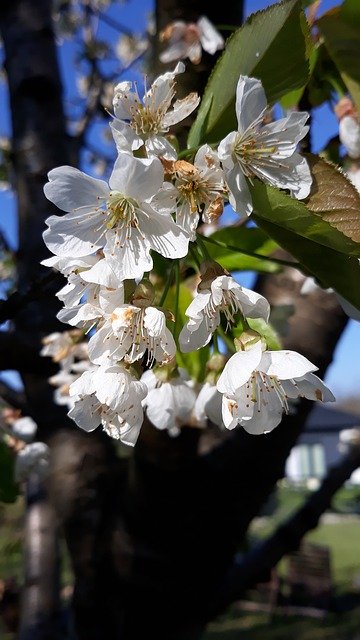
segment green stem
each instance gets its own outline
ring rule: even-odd
[[[175,317],[173,333],[174,337],[177,346],[178,348],[178,338],[177,334],[178,318],[179,303],[180,285],[180,265],[179,260],[176,260],[175,281],[175,298],[174,315]]]
[[[191,245],[193,244],[189,244],[189,246],[190,252],[192,256],[194,261],[198,268],[199,268],[201,263],[197,254],[195,250],[194,246]]]
[[[270,257],[251,251],[241,248],[233,246],[206,236],[201,236],[203,241],[210,243],[225,249],[253,257],[259,259],[264,260],[278,264],[284,266],[288,266],[302,270],[302,266],[297,262],[293,262],[272,257]]]
[[[230,352],[235,353],[236,351],[233,341],[227,336],[225,332],[221,326],[218,326],[217,330],[218,334],[224,342],[228,348]]]
[[[205,260],[208,260],[213,261],[213,259],[208,251],[206,246],[204,242],[202,241],[207,238],[206,237],[201,235],[202,234],[197,233],[197,240],[198,246],[199,246]]]
[[[172,279],[174,269],[175,265],[175,263],[173,260],[170,270],[168,278],[161,297],[160,301],[158,306],[161,307],[164,303],[170,287]]]
[[[221,352],[219,351],[218,338],[217,331],[215,331],[213,335],[213,344],[214,354],[218,354]]]

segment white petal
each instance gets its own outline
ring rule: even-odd
[[[156,251],[165,257],[170,258],[180,258],[186,256],[188,251],[189,238],[181,228],[175,224],[170,214],[159,214],[147,206],[147,216],[139,212],[139,223],[141,230],[144,234],[149,245]]]
[[[49,182],[44,185],[44,192],[47,198],[57,206],[64,211],[69,212],[80,207],[84,207],[83,212],[90,211],[97,205],[99,200],[108,198],[109,188],[106,182],[92,177],[71,166],[62,166],[51,170],[48,174]]]
[[[203,49],[207,52],[212,55],[218,50],[223,48],[224,44],[224,40],[220,33],[216,30],[214,26],[209,20],[206,16],[202,16],[197,20],[197,25],[200,31],[200,38]]]
[[[123,81],[114,86],[114,94],[113,103],[115,116],[120,119],[131,120],[132,118],[132,110],[137,107],[141,101],[132,81]]]
[[[234,165],[231,170],[224,169],[226,179],[230,193],[229,194],[229,201],[234,210],[241,216],[250,216],[253,210],[252,200],[249,188],[245,177],[239,165]]]
[[[74,420],[79,427],[88,432],[95,430],[99,425],[101,421],[101,415],[99,411],[99,402],[95,396],[85,396],[80,399],[75,401],[73,406],[68,413],[69,417]]]
[[[301,377],[310,372],[317,370],[317,367],[306,358],[300,354],[294,351],[282,350],[277,351],[265,351],[262,356],[258,369],[270,376],[273,375],[282,380],[293,378]]]
[[[200,97],[197,93],[193,92],[182,99],[177,100],[174,104],[172,110],[167,112],[163,119],[163,123],[165,127],[170,127],[176,124],[184,119],[194,111],[200,102]]]
[[[130,375],[125,372],[121,367],[115,365],[110,367],[99,367],[94,374],[94,383],[96,386],[96,395],[100,402],[114,410],[117,410],[125,402],[126,402],[130,392]]]
[[[121,282],[126,279],[141,278],[145,272],[152,271],[153,263],[150,253],[150,244],[147,238],[135,228],[131,228],[131,236],[127,237],[127,229],[118,230],[112,230],[107,233],[107,243],[104,248],[105,258],[108,262],[110,268]]]
[[[163,136],[159,135],[153,135],[145,140],[145,146],[147,154],[150,158],[161,156],[169,160],[176,160],[177,156],[176,150],[172,144]]]
[[[231,278],[232,281],[229,286],[229,289],[233,291],[240,303],[244,316],[251,318],[262,318],[267,322],[269,318],[270,310],[270,305],[267,299],[256,292],[241,286]]]
[[[225,365],[224,369],[217,382],[217,388],[221,393],[225,393],[229,395],[234,395],[237,390],[249,380],[253,371],[257,369],[261,359],[262,353],[261,342],[259,339],[252,348],[246,351],[241,351],[234,354]]]
[[[263,113],[267,105],[267,101],[265,93],[260,80],[245,76],[240,76],[237,86],[236,97],[236,111],[238,122],[238,130],[242,133]]]
[[[329,402],[335,401],[335,397],[330,390],[319,377],[312,373],[308,373],[304,376],[293,380],[285,381],[283,382],[284,389],[289,397],[304,397],[308,399],[316,401]],[[292,389],[287,388],[291,385]]]
[[[115,288],[119,285],[119,281],[110,267],[108,263],[105,259],[101,259],[96,262],[93,267],[81,273],[81,277],[87,282],[91,283],[95,283],[111,288]]]
[[[185,68],[185,63],[179,62],[173,71],[166,72],[157,77],[144,98],[144,104],[151,106],[152,111],[153,110],[161,108],[164,113],[170,106],[172,95],[172,88],[176,74],[177,75],[184,72]]]
[[[91,337],[88,344],[88,353],[90,361],[98,365],[105,365],[110,366],[116,363],[116,361],[122,359],[126,353],[127,349],[122,344],[122,349],[120,349],[119,341],[116,335],[112,334],[110,322],[108,323],[96,331]]]
[[[90,213],[77,215],[73,214],[66,214],[61,217],[57,216],[51,216],[45,221],[49,228],[43,234],[43,240],[50,251],[56,255],[63,256],[79,257],[89,255],[102,248],[103,244],[102,238],[104,230],[104,214],[95,210]]]
[[[153,196],[161,187],[163,183],[164,171],[161,163],[157,158],[147,159],[137,158],[127,153],[119,153],[112,173],[109,182],[111,189],[118,191],[128,197],[133,198],[137,201],[141,202]]]
[[[89,396],[95,392],[96,388],[94,384],[93,379],[94,370],[86,371],[70,385],[69,390],[69,394],[73,396]]]
[[[129,153],[138,149],[144,144],[142,139],[127,122],[123,122],[120,120],[114,119],[110,122],[110,126],[113,137],[118,153],[126,152]]]
[[[184,326],[181,331],[179,337],[179,342],[182,353],[188,353],[195,350],[199,349],[206,345],[210,342],[213,333],[208,327],[205,318],[203,318],[194,331],[189,322],[186,326]],[[188,328],[191,327],[191,330]]]
[[[268,183],[278,188],[289,189],[296,198],[301,199],[307,197],[310,192],[312,182],[312,178],[309,166],[306,159],[296,152],[291,157],[282,159],[281,163],[276,160],[272,161],[271,166],[264,167],[263,165],[254,163],[252,169],[256,176]]]
[[[183,40],[179,40],[170,44],[167,48],[162,51],[159,56],[160,61],[165,64],[174,61],[186,58],[188,54],[189,45]]]

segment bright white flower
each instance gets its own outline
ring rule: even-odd
[[[289,413],[289,399],[304,397],[314,400],[331,401],[335,399],[332,393],[317,376],[311,373],[318,368],[297,352],[287,350],[271,351],[263,351],[260,339],[248,350],[236,352],[227,362],[217,384],[218,390],[223,393],[222,408],[223,421],[228,430],[240,425],[250,434],[260,434],[269,432],[280,423],[284,412]]]
[[[119,280],[141,278],[145,271],[152,270],[153,262],[149,251],[152,249],[169,258],[185,257],[188,249],[188,239],[183,230],[176,225],[169,212],[173,206],[173,201],[169,202],[167,211],[163,203],[161,213],[151,205],[151,199],[163,186],[163,169],[160,161],[156,157],[150,160],[136,158],[126,153],[120,153],[117,159],[108,186],[106,182],[93,178],[74,168],[65,166],[54,169],[48,173],[49,182],[44,187],[45,196],[68,214],[61,216],[50,216],[46,221],[49,228],[43,234],[44,241],[51,252],[60,257],[81,257],[90,255],[103,248],[108,266]]]
[[[57,314],[57,318],[61,321],[76,327],[80,327],[89,332],[93,327],[99,323],[102,318],[109,316],[116,307],[123,304],[124,300],[124,287],[123,283],[119,283],[117,289],[110,289],[103,287],[96,287],[92,292],[92,296],[88,295],[86,302],[81,303],[75,307],[65,308],[61,309]]]
[[[49,378],[49,384],[55,387],[53,398],[55,403],[61,406],[66,405],[70,410],[74,403],[74,397],[69,395],[69,390],[70,386],[84,371],[88,371],[92,366],[89,360],[81,360],[72,364],[69,368],[61,368],[58,373]]]
[[[230,276],[224,274],[217,277],[207,277],[205,272],[198,293],[185,312],[189,319],[187,323],[180,332],[179,339],[180,347],[183,352],[189,352],[200,348],[209,343],[214,332],[221,322],[221,313],[223,313],[229,326],[235,323],[237,314],[251,318],[263,318],[266,322],[269,317],[270,306],[267,300],[259,294],[240,285]]]
[[[206,16],[201,16],[196,23],[187,23],[180,20],[169,23],[159,34],[159,38],[161,42],[168,44],[167,48],[163,50],[159,57],[161,62],[166,63],[187,58],[194,64],[199,64],[202,57],[202,49],[212,55],[218,50],[224,48],[224,40],[223,38]]]
[[[147,388],[144,383],[135,379],[124,367],[116,365],[111,367],[99,367],[85,372],[74,382],[70,385],[69,394],[74,397],[74,403],[68,414],[83,430],[90,432],[94,430],[101,424],[106,433],[113,438],[119,439],[126,444],[133,446],[136,442],[143,420],[142,400],[146,397]]]
[[[161,310],[151,306],[141,307],[125,304],[121,307],[116,307],[100,329],[89,340],[89,356],[91,361],[96,364],[110,364],[126,357],[126,361],[132,363],[143,358],[146,352],[149,364],[155,361],[162,363],[166,363],[173,359],[176,353],[176,346],[173,336],[167,327],[165,314]]]
[[[40,354],[45,357],[51,357],[54,363],[61,363],[63,367],[69,367],[76,359],[81,359],[86,358],[87,354],[85,343],[81,339],[83,336],[82,331],[73,330],[69,331],[59,332],[54,332],[45,337],[42,342],[43,344]]]
[[[171,194],[176,202],[176,222],[188,233],[191,242],[195,240],[200,213],[204,222],[211,223],[219,218],[223,211],[224,203],[224,187],[223,172],[217,155],[209,145],[203,145],[196,154],[193,164],[183,160],[165,164],[166,170],[173,182],[173,189],[168,185],[166,193]]]
[[[358,118],[351,115],[346,115],[340,120],[339,125],[339,135],[340,141],[345,147],[348,154],[350,158],[355,159],[360,159],[360,124]]]
[[[16,457],[14,473],[17,482],[24,482],[28,479],[30,475],[35,474],[41,479],[43,479],[48,475],[49,467],[50,449],[44,442],[34,442],[27,445],[19,451]]]
[[[170,377],[169,380],[161,380],[152,370],[148,370],[141,376],[141,381],[147,385],[148,393],[143,403],[148,418],[155,427],[161,430],[167,430],[171,436],[179,435],[181,426],[188,424],[195,404],[196,396],[194,389],[190,387],[190,382],[185,379],[185,372],[180,370],[181,375],[174,377]]]
[[[121,34],[116,44],[115,49],[115,53],[121,61],[124,66],[129,66],[146,51],[149,46],[149,40],[138,35]]]
[[[15,420],[11,426],[12,432],[15,437],[29,444],[33,439],[37,430],[37,425],[34,421],[30,416],[25,416]]]
[[[119,285],[118,279],[110,268],[107,262],[99,252],[95,255],[86,256],[81,258],[74,258],[54,256],[42,261],[43,265],[54,268],[62,273],[67,278],[68,282],[56,295],[63,303],[65,307],[70,308],[78,305],[83,298],[96,299],[100,290],[100,286],[116,289]]]
[[[184,99],[175,101],[171,109],[172,102],[175,95],[175,76],[185,70],[184,63],[178,63],[174,71],[165,73],[157,77],[141,101],[135,85],[129,81],[120,82],[115,88],[113,102],[115,118],[110,124],[118,151],[134,151],[144,145],[148,156],[161,156],[171,159],[176,159],[176,150],[164,136],[169,132],[170,127],[185,119],[199,105],[200,99],[196,93],[191,93]]]
[[[298,200],[307,197],[310,191],[312,179],[307,160],[296,152],[297,143],[306,135],[309,127],[304,125],[310,115],[305,112],[291,112],[286,117],[264,125],[264,119],[267,109],[267,100],[260,80],[241,75],[237,86],[236,101],[236,111],[238,123],[238,131],[231,132],[220,143],[218,149],[219,157],[222,162],[229,190],[229,201],[233,208],[240,214],[250,215],[253,209],[251,196],[247,181],[255,177],[273,186],[289,190]]]

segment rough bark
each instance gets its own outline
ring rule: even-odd
[[[42,192],[48,170],[63,164],[76,164],[75,146],[67,135],[62,100],[62,92],[51,15],[52,3],[48,0],[3,1],[0,10],[0,27],[5,53],[5,68],[8,78],[13,139],[14,189],[18,196],[19,247],[17,254],[18,280],[18,293],[5,306],[14,318],[14,332],[8,336],[1,334],[3,348],[2,359],[21,372],[25,390],[28,411],[38,425],[37,439],[46,441],[51,447],[53,458],[63,466],[50,481],[51,507],[48,502],[47,491],[34,494],[25,517],[25,547],[28,559],[27,568],[37,557],[36,572],[39,579],[30,586],[26,572],[22,603],[22,617],[21,638],[28,638],[30,633],[37,638],[56,638],[58,632],[57,605],[56,598],[46,598],[45,584],[57,585],[58,565],[55,551],[58,526],[63,525],[76,561],[85,531],[88,539],[96,539],[102,518],[98,510],[103,506],[97,495],[98,486],[92,477],[89,481],[84,471],[86,459],[103,456],[103,438],[96,436],[91,439],[77,430],[73,422],[67,419],[64,408],[53,404],[53,389],[46,380],[54,369],[52,363],[39,355],[42,337],[55,330],[64,330],[64,326],[56,320],[58,301],[54,294],[59,288],[59,278],[49,278],[49,270],[39,264],[48,254],[42,239],[46,217],[59,211],[49,203]],[[62,501],[68,504],[68,510],[76,513],[78,527],[76,531],[77,541],[71,543],[72,531],[61,511]],[[69,479],[65,478],[64,439],[73,450],[72,463],[75,470]],[[46,532],[49,553],[37,555],[32,542]],[[50,526],[50,515],[54,506],[58,519]],[[45,296],[40,285],[42,280],[50,281]],[[109,458],[112,450],[107,442],[105,449]],[[88,514],[92,509],[93,519],[90,527]],[[92,554],[87,564],[95,562]],[[42,611],[46,612],[46,622],[42,617]],[[89,606],[98,606],[94,599]]]

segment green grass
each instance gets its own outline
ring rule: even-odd
[[[339,612],[329,613],[321,620],[305,616],[291,616],[275,611],[274,615],[259,613],[248,613],[240,610],[236,603],[223,615],[209,625],[203,640],[360,640],[360,516],[333,516],[340,513],[346,514],[350,511],[358,511],[360,488],[345,488],[338,492],[330,510],[326,514],[318,528],[308,534],[304,540],[330,547],[331,563],[334,586],[334,602]],[[251,527],[249,539],[253,542],[268,535],[285,519],[301,505],[308,494],[308,490],[283,487],[278,491],[276,508],[272,516],[256,520]],[[286,558],[276,567],[283,577],[286,572]]]

